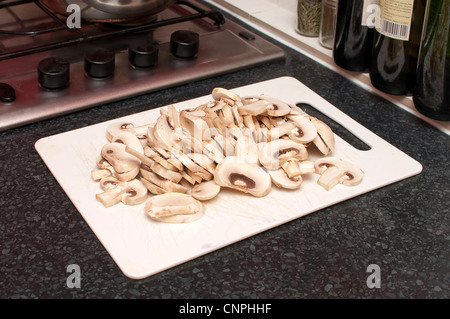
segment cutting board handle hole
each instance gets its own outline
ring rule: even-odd
[[[333,131],[333,132],[355,148],[362,151],[368,151],[372,148],[364,142],[344,127],[321,112],[308,103],[299,103],[295,105],[304,111],[311,116],[315,117],[327,124]]]

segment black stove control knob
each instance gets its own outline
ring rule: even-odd
[[[84,69],[87,75],[94,78],[105,78],[110,76],[114,73],[115,67],[115,52],[105,48],[95,48],[97,49],[90,50],[85,53],[84,60]]]
[[[8,84],[4,83],[0,83],[0,101],[4,103],[11,103],[15,101],[16,97],[15,90]]]
[[[199,48],[199,34],[188,30],[179,30],[172,33],[170,43],[170,49],[172,54],[177,57],[182,58],[192,58],[196,56],[198,52]]]
[[[146,68],[154,66],[157,63],[159,51],[159,44],[156,42],[150,41],[141,41],[139,42],[134,42],[130,44],[128,51],[128,57],[130,64],[136,67],[142,68]]]
[[[38,68],[37,66],[38,74],[38,80],[41,86],[48,89],[58,89],[64,87],[68,85],[70,80],[70,62],[64,59],[57,57],[50,57],[44,59],[38,63]]]

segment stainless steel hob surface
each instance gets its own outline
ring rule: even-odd
[[[6,1],[0,5],[0,131],[79,110],[194,81],[284,58],[283,50],[243,27],[223,17],[220,12],[197,1],[181,1],[157,15],[156,20],[145,24],[118,25],[93,23],[82,21],[80,29],[68,29],[63,18],[45,12],[36,1],[14,1],[14,6],[5,6]],[[182,37],[178,40],[175,35],[180,33]]]

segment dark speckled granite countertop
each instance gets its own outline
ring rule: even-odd
[[[364,90],[312,60],[285,47],[285,60],[113,103],[0,133],[0,298],[446,298],[450,297],[450,161],[450,137],[421,120],[390,103]],[[214,87],[233,88],[282,76],[295,77],[360,123],[421,163],[424,168],[421,174],[306,216],[142,280],[133,280],[124,276],[60,187],[35,150],[34,144],[40,138],[146,110],[150,106],[161,106],[209,94]],[[69,264],[78,264],[81,269],[81,288],[68,288],[66,284]],[[377,264],[381,271],[381,287],[369,289],[367,285],[367,266]]]

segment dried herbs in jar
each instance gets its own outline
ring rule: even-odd
[[[302,35],[314,37],[318,37],[320,32],[321,12],[322,0],[298,0],[297,11],[297,24],[296,31]]]

